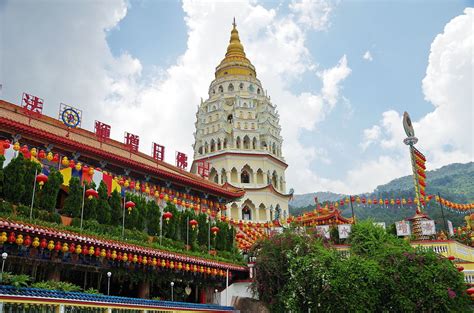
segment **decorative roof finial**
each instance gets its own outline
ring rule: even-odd
[[[233,24],[232,24],[235,29],[236,27],[235,16],[233,19]]]

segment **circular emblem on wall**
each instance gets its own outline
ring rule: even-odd
[[[61,115],[61,118],[64,124],[68,127],[73,128],[77,127],[80,123],[81,122],[81,118],[79,112],[74,109],[69,107],[64,109]]]

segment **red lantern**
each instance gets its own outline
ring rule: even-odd
[[[167,224],[169,221],[173,216],[174,215],[170,212],[166,212],[163,214],[163,218],[166,220]]]
[[[31,238],[28,234],[25,238],[24,243],[23,241],[24,246],[29,247],[31,244]]]
[[[106,258],[109,259],[111,258],[111,253],[110,249],[107,249],[106,254]]]
[[[41,173],[40,174],[36,176],[36,181],[39,185],[41,189],[42,187],[48,180],[48,176],[44,175],[46,174]]]
[[[42,240],[41,238],[40,247],[40,248],[44,249],[46,248],[48,244],[45,238],[43,238]]]
[[[69,251],[70,253],[74,253],[76,248],[75,249],[75,245],[76,244],[72,243],[71,244],[69,247]]]
[[[60,242],[58,241],[57,240],[55,247],[54,245],[54,250],[58,252],[61,250],[62,246]]]
[[[129,214],[130,214],[132,210],[135,206],[135,203],[132,201],[127,201],[125,204],[125,208],[128,210]]]
[[[452,256],[448,256],[448,259],[451,261],[455,260],[455,257],[451,255]]]
[[[465,269],[464,268],[463,266],[459,266],[458,268],[457,266],[457,270],[460,272],[461,272]]]
[[[96,198],[97,199],[99,195],[98,196],[98,192],[95,189],[91,188],[86,190],[85,195],[89,200],[92,200],[92,198]]]
[[[191,219],[193,220],[189,221],[189,224],[193,230],[195,229],[198,224],[198,223],[195,219]]]
[[[3,143],[3,148],[5,149],[9,149],[10,147],[10,142],[9,140],[5,140]]]
[[[94,252],[94,255],[97,257],[101,256],[100,255],[100,250],[97,246]]]
[[[15,243],[16,239],[15,233],[13,232],[11,232],[8,238],[8,242],[12,244]]]
[[[46,158],[46,154],[44,150],[40,150],[38,154],[38,158],[42,159]]]
[[[87,255],[89,252],[88,248],[85,244],[82,249],[82,253],[83,255]]]
[[[219,230],[219,227],[215,226],[214,225],[211,229],[212,234],[214,235],[218,234],[216,233],[219,232],[220,228]]]
[[[467,293],[472,296],[474,293],[474,287],[470,287],[472,288],[467,289]]]

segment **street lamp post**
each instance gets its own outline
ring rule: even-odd
[[[174,301],[174,296],[173,292],[174,282],[172,282],[170,283],[171,289],[171,301]]]
[[[3,282],[3,275],[5,262],[8,256],[8,253],[4,252],[3,252],[1,256],[2,256],[2,264],[0,276],[0,282]]]
[[[107,272],[108,283],[107,288],[107,295],[110,295],[110,281],[112,274],[111,272]]]

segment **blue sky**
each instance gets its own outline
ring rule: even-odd
[[[473,129],[469,119],[473,117],[472,80],[473,57],[472,10],[467,11],[468,1],[333,1],[319,0],[210,2],[190,1],[113,0],[102,2],[57,3],[49,1],[6,1],[0,8],[0,16],[8,26],[21,19],[22,27],[2,31],[3,41],[8,48],[2,57],[2,98],[15,102],[24,90],[41,95],[48,103],[75,103],[84,110],[84,128],[92,128],[92,122],[99,118],[111,124],[113,136],[120,140],[126,130],[142,135],[141,151],[148,153],[151,141],[165,144],[169,152],[167,160],[173,164],[174,150],[192,154],[195,111],[201,97],[205,98],[215,67],[223,57],[230,33],[232,17],[236,16],[241,38],[249,58],[257,68],[257,74],[280,111],[284,140],[284,154],[288,163],[287,186],[296,188],[296,192],[325,191],[352,193],[370,191],[378,185],[411,172],[400,120],[404,110],[411,114],[420,140],[419,146],[427,155],[429,168],[434,169],[452,162],[468,162],[474,159]],[[16,38],[22,38],[38,47],[34,55],[24,50]],[[23,12],[36,10],[38,15],[25,20]],[[53,105],[45,107],[48,114],[55,115],[57,108]],[[27,78],[20,73],[28,70]]]

